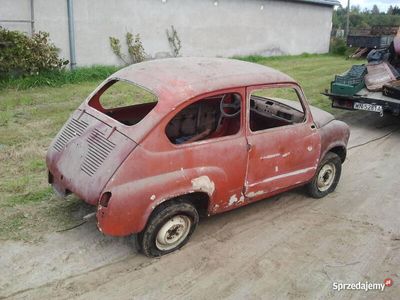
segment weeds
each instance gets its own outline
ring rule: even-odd
[[[177,58],[180,54],[181,47],[181,41],[175,28],[171,24],[171,33],[167,28],[166,33],[167,37],[170,47],[172,51],[172,55]]]
[[[110,46],[115,55],[123,61],[126,66],[133,63],[138,63],[144,61],[146,57],[146,53],[145,51],[139,34],[134,35],[128,31],[125,36],[128,50],[129,57],[121,52],[121,44],[119,39],[114,37],[109,37]]]

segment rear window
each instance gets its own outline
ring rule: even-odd
[[[104,85],[92,98],[89,102],[89,106],[90,106],[96,109],[118,121],[126,125],[134,125],[141,121],[157,104],[157,98],[154,94],[143,88],[135,84],[123,81],[114,80]]]

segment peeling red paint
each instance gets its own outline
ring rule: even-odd
[[[180,58],[153,61],[133,65],[114,74],[101,85],[88,98],[73,114],[50,146],[46,160],[50,175],[50,183],[61,193],[73,192],[89,204],[98,205],[97,216],[99,229],[106,234],[120,236],[140,232],[145,226],[150,215],[157,205],[174,198],[185,195],[204,195],[208,200],[208,215],[219,213],[268,197],[306,183],[314,176],[319,161],[330,149],[337,148],[345,154],[349,133],[347,125],[334,119],[331,115],[310,107],[299,85],[290,77],[278,71],[259,65],[234,60],[199,58]],[[241,112],[237,120],[239,129],[232,134],[189,143],[173,144],[165,134],[167,125],[182,109],[201,99],[227,93],[239,95],[241,99]],[[301,97],[301,104],[304,109],[305,120],[301,123],[254,132],[249,129],[250,91],[260,87],[288,86],[296,89]],[[143,86],[158,96],[158,102],[138,124],[129,127],[103,113],[100,107],[87,104],[97,93],[106,87],[111,80],[123,80]],[[104,207],[97,202],[106,191],[112,196]]]

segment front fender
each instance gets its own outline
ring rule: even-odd
[[[124,184],[113,186],[112,182],[105,188],[103,192],[111,192],[111,198],[106,207],[99,205],[97,212],[98,228],[107,235],[122,236],[140,232],[143,230],[152,211],[161,203],[172,198],[195,192],[200,192],[207,193],[210,199],[210,204],[216,198],[220,197],[219,193],[216,188],[227,181],[227,177],[223,170],[213,167],[203,167],[195,169],[183,169],[168,173],[124,183]]]
[[[350,134],[349,126],[343,122],[338,120],[334,120],[319,129],[321,138],[321,153],[320,160],[322,160],[325,155],[333,148],[341,147],[346,150]]]

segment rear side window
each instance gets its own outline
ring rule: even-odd
[[[93,97],[89,102],[89,105],[116,120],[126,125],[134,125],[141,121],[157,104],[157,97],[147,90],[137,85],[128,82],[115,80],[108,83],[101,88]]]

